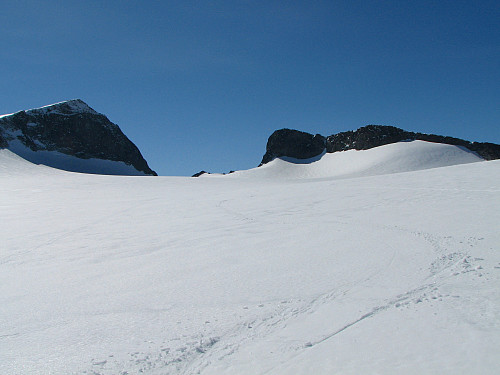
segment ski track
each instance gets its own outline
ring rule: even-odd
[[[370,282],[373,278],[382,273],[387,272],[394,262],[397,251],[393,248],[393,254],[387,265],[375,271],[366,278],[351,285],[347,288],[337,288],[305,302],[301,301],[284,301],[284,303],[292,305],[272,313],[257,320],[248,321],[219,336],[215,344],[201,351],[193,352],[193,358],[187,361],[187,367],[179,373],[186,374],[201,373],[215,360],[219,361],[233,354],[242,346],[258,337],[270,336],[284,327],[289,319],[298,317],[304,314],[312,314],[321,305],[332,303],[340,296],[346,297],[353,288]],[[412,289],[394,296],[386,304],[373,306],[370,311],[353,320],[339,329],[325,335],[319,339],[296,343],[290,346],[289,350],[293,353],[290,358],[298,356],[301,352],[335,337],[350,328],[361,323],[366,319],[375,317],[379,314],[391,308],[402,308],[412,304],[449,297],[438,293],[440,281],[470,271],[471,268],[475,268],[467,254],[454,252],[440,257],[429,265],[430,275],[424,279],[422,284]],[[440,238],[429,233],[419,232],[411,232],[397,227],[377,226],[381,229],[400,231],[428,242],[434,249],[437,255],[446,253],[452,241],[450,237]],[[224,199],[217,206],[238,219],[249,221],[256,221],[254,219],[223,206],[229,202]],[[446,271],[458,269],[450,275],[445,275]],[[263,374],[272,372],[273,368],[267,371]],[[449,243],[448,247],[442,244]],[[470,242],[475,238],[469,238]],[[385,242],[388,247],[392,246]],[[249,326],[252,330],[248,330]]]
[[[348,297],[349,291],[353,288],[369,282],[374,277],[391,267],[397,252],[394,250],[393,256],[386,268],[378,270],[365,279],[343,290],[336,289],[322,295],[298,306],[290,307],[270,316],[264,318],[258,323],[254,320],[243,325],[243,329],[234,329],[228,334],[223,335],[218,343],[199,356],[200,358],[191,361],[192,363],[182,374],[202,373],[205,368],[209,366],[213,359],[221,360],[233,354],[246,342],[250,342],[256,337],[263,337],[268,336],[284,327],[289,319],[304,314],[312,314],[321,305],[332,303],[339,297]],[[439,290],[440,283],[444,280],[464,273],[476,271],[478,267],[472,262],[471,257],[462,253],[450,253],[452,254],[437,259],[437,261],[445,259],[443,266],[436,271],[433,263],[429,265],[430,273],[426,279],[422,280],[423,284],[405,292],[392,297],[386,304],[373,306],[371,310],[338,329],[318,339],[305,342],[300,342],[290,346],[291,358],[299,356],[303,351],[334,338],[348,329],[361,323],[365,320],[376,316],[392,308],[402,308],[432,300],[440,300],[452,297],[448,295],[440,295]],[[428,233],[416,232],[411,234],[422,238],[435,247],[438,253],[446,252],[445,247],[438,245],[443,241]],[[245,328],[249,325],[255,328],[250,335]],[[235,338],[241,338],[237,343],[227,344],[226,341],[233,342]],[[270,368],[265,374],[271,373],[276,369]]]
[[[392,297],[384,304],[372,306],[371,310],[354,319],[340,328],[317,339],[305,342],[299,342],[292,345],[288,344],[291,358],[299,356],[303,351],[332,339],[352,327],[361,324],[367,319],[374,318],[378,315],[392,308],[400,309],[428,301],[435,300],[442,301],[443,298],[451,298],[451,295],[443,295],[439,293],[439,288],[442,281],[468,272],[475,272],[482,267],[477,265],[477,259],[473,260],[466,251],[456,251],[450,252],[451,249],[462,247],[460,243],[473,248],[481,238],[470,237],[456,240],[449,236],[440,237],[423,231],[412,231],[396,226],[379,225],[371,223],[364,223],[380,230],[402,232],[409,236],[418,238],[428,243],[434,250],[438,257],[429,265],[429,274],[420,285]],[[208,350],[198,351],[188,363],[182,374],[202,373],[215,359],[219,361],[234,354],[242,346],[258,337],[270,336],[284,327],[289,319],[298,317],[304,314],[313,314],[318,307],[325,304],[334,303],[337,298],[348,296],[350,290],[360,285],[369,283],[372,279],[383,272],[387,272],[394,262],[397,252],[393,247],[393,254],[387,265],[375,271],[365,279],[355,283],[346,288],[337,288],[305,302],[301,301],[285,301],[292,306],[256,320],[249,321],[232,329],[219,337],[215,345],[211,345]],[[253,222],[257,219],[227,207],[229,200],[221,200],[217,206],[238,220]],[[407,189],[411,190],[422,190],[449,191],[458,189]],[[317,205],[324,205],[327,200],[313,202],[312,206]],[[262,374],[272,373],[276,368],[273,367]],[[485,190],[468,190],[475,192],[481,192]],[[383,242],[386,246],[392,247],[389,243]],[[342,224],[349,225],[344,221],[338,221]],[[495,192],[498,190],[487,190],[487,192]],[[248,327],[253,328],[249,334]]]
[[[291,299],[275,301],[267,301],[266,304],[272,304],[276,306],[271,312],[239,323],[226,331],[206,333],[191,337],[187,344],[175,349],[169,348],[163,348],[158,352],[133,352],[129,361],[128,371],[124,370],[120,373],[138,373],[159,371],[168,369],[168,373],[188,374],[201,373],[215,359],[219,361],[234,354],[241,347],[257,338],[269,336],[283,328],[291,318],[299,318],[305,314],[312,314],[320,306],[334,302],[339,296],[346,297],[351,289],[370,282],[373,278],[388,270],[394,262],[397,252],[389,243],[383,242],[387,247],[392,249],[392,254],[387,263],[360,280],[336,288],[316,296],[307,301],[300,299]],[[390,307],[390,303],[385,306],[376,306],[373,310],[337,331],[313,342],[298,342],[287,345],[295,357],[300,351],[321,343],[338,334],[350,327],[375,314]],[[92,362],[92,368],[83,373],[98,375],[111,375],[121,365],[113,360],[113,356],[107,359],[101,359]],[[215,206],[238,221],[249,222],[263,221],[227,207],[229,200],[221,200]],[[338,222],[344,225],[349,225],[345,222]],[[317,201],[319,205],[325,201]],[[406,296],[402,300],[410,298]]]
[[[144,373],[161,374],[187,374],[202,373],[213,361],[220,361],[231,356],[248,342],[269,337],[283,329],[291,318],[300,319],[300,315],[313,314],[322,305],[334,303],[339,297],[348,298],[350,291],[354,288],[369,284],[377,276],[388,272],[395,260],[398,251],[385,241],[386,246],[392,249],[392,256],[385,265],[378,268],[365,278],[348,285],[341,286],[305,301],[300,300],[266,301],[277,306],[270,312],[239,323],[226,331],[210,331],[200,333],[187,339],[179,339],[180,346],[172,345],[173,341],[165,341],[157,350],[131,352],[127,361],[110,354],[106,357],[94,359],[89,367],[83,374],[102,375],[119,374],[123,375]],[[429,275],[422,280],[422,284],[390,298],[386,303],[374,305],[369,311],[353,319],[342,327],[320,337],[306,341],[279,343],[286,346],[289,359],[296,357],[304,351],[335,338],[347,330],[379,315],[392,308],[401,308],[426,301],[451,297],[438,294],[440,281],[465,273],[477,270],[477,260],[473,260],[466,251],[449,252],[460,245],[472,246],[482,239],[470,237],[456,240],[451,237],[441,237],[420,231],[410,231],[403,228],[365,223],[380,230],[400,232],[420,239],[428,243],[434,250],[437,257],[429,266]],[[57,236],[46,243],[33,248],[28,251],[32,251],[68,237],[79,231],[106,220],[115,215],[122,215],[135,208],[130,207],[109,215],[97,221],[78,227],[62,236]],[[257,219],[227,207],[229,200],[220,200],[216,206],[237,220],[254,223]],[[20,335],[15,333],[0,336],[1,339]],[[273,373],[273,367],[263,373]]]

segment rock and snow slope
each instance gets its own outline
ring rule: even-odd
[[[285,157],[277,158],[257,168],[236,172],[230,176],[247,177],[274,178],[344,178],[377,175],[413,171],[481,161],[484,160],[474,153],[458,146],[420,141],[394,143],[361,151],[353,150],[323,154],[311,159],[296,159]]]
[[[81,100],[77,99],[58,103],[40,108],[17,112],[13,114],[0,116],[0,148],[6,148],[25,159],[34,163],[74,172],[119,175],[155,175],[156,173],[150,169],[137,147],[125,136],[117,125],[110,122],[106,116],[98,113]]]
[[[306,159],[318,156],[324,152],[331,153],[352,150],[367,150],[372,148],[400,142],[417,140],[429,142],[459,146],[475,153],[485,160],[493,160],[500,159],[500,145],[486,142],[472,142],[452,137],[430,134],[410,132],[393,126],[375,125],[368,125],[353,131],[341,132],[325,137],[319,134],[315,135],[297,130],[287,129],[281,129],[274,132],[268,139],[266,146],[266,152],[263,157],[261,164],[265,164],[278,157],[290,157],[300,159]]]
[[[395,374],[496,374],[500,365],[500,180],[500,161],[479,162],[408,172],[408,162],[415,157],[413,152],[397,151],[398,158],[386,172],[407,172],[346,178],[359,173],[358,159],[345,159],[348,171],[328,177],[329,166],[313,173],[300,172],[293,178],[259,178],[251,171],[218,178],[133,177],[75,174],[33,165],[4,150],[0,154],[0,374],[363,374],[372,373]],[[449,156],[449,165],[472,161],[455,149]],[[421,147],[420,143],[403,143],[401,147]],[[281,161],[270,168],[283,168]]]

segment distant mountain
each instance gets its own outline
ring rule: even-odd
[[[27,160],[31,162],[69,171],[87,173],[125,175],[157,175],[150,168],[138,149],[123,133],[118,126],[110,121],[106,116],[95,111],[80,99],[74,99],[35,109],[27,110],[8,115],[0,116],[0,148],[6,148]]]
[[[277,130],[269,137],[266,148],[266,152],[260,165],[266,164],[276,158],[285,157],[300,159],[310,159],[325,152],[332,153],[339,151],[356,150],[365,150],[380,146],[404,141],[417,140],[453,145],[464,147],[486,160],[500,159],[500,144],[472,142],[456,138],[431,134],[427,134],[411,132],[392,126],[368,125],[357,130],[338,133],[325,137],[318,134],[314,135],[296,130],[288,129]]]

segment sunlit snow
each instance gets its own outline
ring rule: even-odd
[[[295,165],[278,159],[259,169],[210,178],[101,176],[71,173],[29,163],[8,150],[0,150],[0,374],[400,374],[496,374],[500,364],[500,161],[483,162],[475,155],[454,146],[413,142],[384,146],[372,150],[327,154],[312,164]]]

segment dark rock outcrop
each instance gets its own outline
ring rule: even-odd
[[[0,149],[5,148],[8,146],[8,142],[4,135],[2,134],[4,133],[2,128],[0,128]]]
[[[200,171],[192,175],[191,177],[199,177],[203,175],[209,173],[203,170],[201,171]]]
[[[317,156],[323,152],[325,148],[325,138],[318,134],[314,135],[300,131],[288,129],[282,129],[276,131],[269,137],[266,148],[266,152],[262,160],[261,165],[267,163],[277,157],[285,156],[300,159],[307,159]]]
[[[261,165],[266,163],[277,157],[285,156],[300,159],[307,159],[319,155],[325,151],[329,153],[354,149],[359,150],[364,150],[384,145],[403,141],[420,140],[437,143],[449,144],[464,147],[476,153],[486,160],[500,159],[500,145],[491,143],[471,142],[453,137],[411,132],[393,126],[373,125],[368,125],[357,130],[338,133],[327,137],[286,129],[275,131],[269,138],[266,149]]]
[[[415,132],[410,132],[393,126],[369,125],[354,131],[343,132],[327,137],[326,144],[326,151],[330,153],[338,151],[342,151],[351,149],[362,150],[402,141],[420,140],[430,142],[454,145],[464,147],[476,153],[486,160],[500,159],[500,145],[489,143],[471,142],[457,138],[445,136]]]
[[[26,147],[33,151],[55,151],[82,159],[88,159],[93,158],[121,162],[132,166],[138,171],[148,175],[157,175],[150,168],[138,149],[123,133],[117,125],[109,121],[107,117],[95,111],[80,99],[76,99],[36,109],[22,111],[9,115],[0,118],[0,147],[7,148],[12,141],[19,141]]]
[[[192,175],[191,177],[199,177],[206,174],[208,175],[212,174],[212,173],[202,170]],[[232,170],[226,173],[222,173],[222,175],[232,174],[236,171]]]
[[[392,126],[386,126],[368,125],[357,130],[338,133],[327,137],[326,146],[326,151],[330,153],[352,149],[360,150],[364,150],[383,145],[402,141],[407,139],[411,139],[411,133]]]

